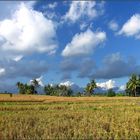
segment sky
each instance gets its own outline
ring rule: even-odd
[[[114,87],[118,87],[123,90],[127,81],[131,74],[140,74],[140,28],[140,2],[138,1],[85,1],[51,1],[0,1],[0,77],[0,91],[16,91],[16,83],[19,81],[25,83],[29,83],[30,80],[36,78],[40,81],[41,85],[44,85],[49,83],[54,84],[60,83],[61,84],[75,84],[83,88],[90,80],[95,79],[98,85],[103,88],[108,89]]]

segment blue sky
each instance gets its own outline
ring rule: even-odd
[[[96,79],[99,86],[104,88],[117,87],[123,88],[129,77],[132,73],[140,74],[140,48],[139,44],[140,40],[140,1],[58,1],[25,1],[27,2],[17,1],[0,1],[0,58],[0,90],[14,90],[16,89],[15,85],[17,81],[28,82],[33,78],[37,78],[45,84],[50,83],[74,83],[81,87],[84,87],[90,79]]]

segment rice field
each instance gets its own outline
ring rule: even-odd
[[[98,139],[102,140],[107,139],[134,139],[140,139],[140,97],[58,97],[39,95],[14,95],[11,97],[8,95],[0,95],[0,140],[28,140],[57,139]]]

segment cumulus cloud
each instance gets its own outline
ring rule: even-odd
[[[78,65],[74,62],[73,61],[72,59],[65,59],[67,60],[63,60],[60,64],[60,67],[63,72],[65,71],[69,72],[67,71],[73,71],[77,69],[78,69]]]
[[[77,34],[73,37],[71,42],[67,44],[63,51],[62,52],[62,56],[66,57],[75,56],[87,55],[91,53],[96,47],[98,45],[106,40],[106,33],[104,32],[93,32],[91,29],[87,29],[87,31],[79,33],[80,34]]]
[[[72,78],[71,76],[71,72],[64,72],[62,75],[61,80],[68,80]]]
[[[96,64],[93,60],[88,58],[89,59],[83,59],[85,60],[81,61],[81,65],[80,63],[78,69],[79,67],[79,70],[78,77],[81,78],[85,78],[90,76],[94,69],[96,69]]]
[[[108,26],[111,30],[116,31],[117,31],[119,26],[118,25],[116,21],[113,20],[109,22]]]
[[[83,93],[84,92],[84,88],[79,86],[76,84],[70,81],[64,81],[66,82],[62,82],[58,85],[61,86],[59,85],[64,85],[71,88],[72,89],[74,93],[80,92]]]
[[[71,3],[69,11],[65,14],[64,19],[67,20],[68,20],[74,23],[75,22],[81,18],[81,17],[85,17],[86,16],[91,19],[97,17],[98,14],[95,7],[96,3],[95,1],[72,1],[72,3]]]
[[[3,1],[0,1],[0,14],[1,12],[0,16],[0,20],[5,19],[3,18],[7,18],[7,15],[9,18],[12,14],[12,12],[14,12],[17,8],[20,3],[20,1],[5,1],[7,2]]]
[[[69,87],[70,87],[75,83],[68,81],[64,81],[66,82],[62,82],[59,84],[60,86],[63,85]]]
[[[42,52],[50,53],[56,49],[57,48],[57,44],[55,39],[56,35],[56,27],[54,22],[44,17],[42,13],[34,10],[30,7],[23,3],[22,3],[15,12],[13,16],[11,18],[2,20],[0,22],[0,35],[3,40],[4,40],[1,46],[1,51],[13,53],[20,55],[23,54],[27,54],[35,52],[44,53]]]
[[[17,55],[19,56],[16,56],[12,59],[15,61],[19,61],[24,57],[21,55]]]
[[[39,85],[43,87],[44,85],[42,80],[43,78],[43,76],[41,76],[35,79],[37,80]],[[29,83],[32,84],[33,80],[30,80]]]
[[[0,76],[5,75],[5,69],[4,68],[0,68]]]
[[[53,9],[57,6],[58,3],[56,2],[52,3],[51,2],[48,6],[48,8]]]
[[[76,62],[74,61],[72,60],[74,59],[67,59],[63,60],[60,64],[60,68],[62,76],[61,78],[62,80],[66,80],[71,79],[71,73],[77,70],[78,70],[78,66]]]
[[[109,79],[116,78],[127,77],[134,73],[138,74],[139,76],[140,72],[140,66],[135,59],[135,58],[129,56],[129,57],[122,56],[120,52],[116,52],[108,55],[104,57],[100,64],[101,65],[97,65],[96,61],[90,58],[82,57],[82,60],[81,57],[77,58],[75,62],[74,57],[72,60],[72,58],[67,60],[67,59],[61,62],[60,64],[60,68],[62,75],[62,79],[65,80],[71,79],[73,72],[79,78],[99,79]]]
[[[119,91],[125,91],[126,87],[126,85],[122,85],[119,87]]]
[[[62,79],[65,80],[71,79],[71,75],[75,72],[77,73],[78,71],[78,78],[84,78],[89,77],[92,73],[94,68],[95,70],[96,68],[96,64],[92,59],[88,58],[84,58],[80,59],[82,58],[79,59],[77,58],[76,62],[75,59],[70,58],[70,59],[63,60],[60,64],[60,68],[62,76]]]
[[[88,26],[88,24],[86,23],[81,23],[80,26],[80,30],[83,30],[87,28]]]
[[[118,33],[120,36],[122,34],[129,37],[129,36],[133,36],[137,38],[137,36],[140,36],[140,14],[136,14],[132,16],[122,27],[122,28]]]
[[[104,58],[103,63],[100,68],[99,66],[93,73],[90,77],[100,79],[107,79],[116,78],[125,77],[129,76],[134,73],[139,74],[140,74],[140,65],[136,63],[135,59],[131,57],[128,57],[127,60],[123,57],[122,57],[120,53],[116,52],[118,53],[114,53],[109,55]]]
[[[48,66],[46,61],[42,60],[41,61],[35,60],[28,60],[28,61],[23,59],[23,60],[21,59],[20,61],[8,60],[0,60],[0,64],[2,69],[1,70],[1,80],[11,79],[15,80],[17,78],[28,78],[32,79],[33,78],[37,78],[41,75],[42,75],[47,72],[48,72]]]
[[[115,87],[115,81],[111,80],[108,80],[108,81],[100,83],[97,83],[97,86],[105,90],[112,89]]]
[[[97,88],[95,90],[96,93],[105,93],[106,92],[110,89],[111,89],[117,93],[120,92],[124,92],[125,91],[125,87],[127,86],[123,85],[119,86],[115,83],[117,82],[111,79],[109,80],[108,80],[104,82],[96,83],[97,84]]]

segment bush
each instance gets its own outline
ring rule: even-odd
[[[116,96],[127,96],[123,93],[117,93]]]
[[[109,89],[107,93],[108,98],[109,97],[113,97],[117,95],[116,94],[112,89]]]
[[[81,97],[82,95],[82,93],[81,92],[77,92],[76,95],[77,97]]]

